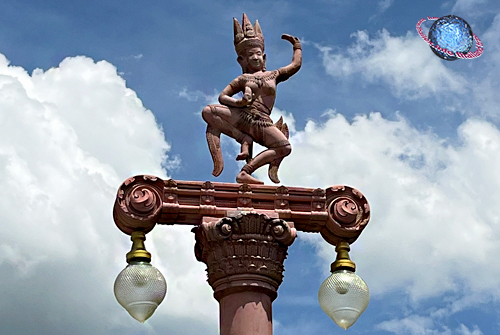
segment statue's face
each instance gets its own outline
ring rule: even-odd
[[[245,68],[250,72],[254,72],[259,71],[263,69],[265,64],[265,55],[260,47],[253,47],[245,51],[244,55],[240,56],[242,65]]]

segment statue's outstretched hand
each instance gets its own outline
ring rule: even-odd
[[[288,34],[284,34],[280,37],[283,39],[288,41],[295,46],[300,46],[300,40],[296,37]]]

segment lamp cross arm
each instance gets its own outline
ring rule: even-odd
[[[119,188],[113,211],[114,220],[119,229],[129,235],[138,230],[146,233],[152,230],[156,224],[165,224],[200,225],[205,217],[219,218],[230,217],[243,213],[258,213],[292,222],[297,230],[305,232],[319,232],[328,243],[335,245],[341,241],[354,242],[369,221],[370,209],[366,198],[356,189],[342,185],[333,186],[326,189],[230,183],[169,180],[163,180],[157,177],[145,175],[139,175],[127,179]]]

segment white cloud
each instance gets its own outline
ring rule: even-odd
[[[380,12],[384,12],[393,4],[394,0],[380,0],[378,4],[379,10]]]
[[[487,0],[457,0],[451,11],[451,13],[465,13],[469,16],[473,15],[476,16],[481,12],[478,8],[479,6],[488,2]]]
[[[169,287],[166,300],[156,313],[164,317],[153,318],[145,328],[135,321],[118,305],[113,295],[113,281],[125,265],[125,254],[130,248],[130,240],[115,227],[111,213],[117,189],[122,181],[135,174],[152,174],[166,178],[164,167],[179,164],[167,156],[169,146],[152,113],[144,107],[134,92],[125,86],[125,81],[117,75],[115,67],[105,61],[95,62],[85,57],[66,58],[58,67],[45,71],[35,70],[31,76],[22,68],[9,65],[5,57],[0,54],[0,184],[4,197],[0,205],[0,291],[2,296],[0,321],[4,333],[57,334],[136,334],[140,329],[146,334],[156,334],[155,326],[174,334],[184,334],[186,330],[201,333],[202,328],[216,329],[217,308],[210,287],[206,284],[203,264],[195,262],[193,253],[194,237],[184,228],[160,227],[148,235],[147,246],[153,254],[153,263],[166,275]],[[171,241],[181,242],[182,246],[175,246]]]
[[[284,160],[279,176],[285,185],[320,187],[342,184],[354,186],[366,194],[372,209],[371,222],[352,250],[353,259],[358,265],[359,273],[368,284],[373,295],[377,296],[396,290],[403,290],[415,301],[450,293],[456,294],[457,300],[466,296],[483,295],[500,298],[497,279],[500,273],[495,257],[500,251],[500,211],[496,205],[500,202],[500,179],[497,172],[500,168],[500,159],[497,154],[500,147],[500,131],[488,122],[470,119],[463,123],[458,130],[460,144],[452,145],[429,132],[420,132],[402,118],[392,121],[384,119],[377,113],[357,116],[351,123],[341,115],[331,112],[327,121],[321,124],[309,121],[303,131],[296,132],[292,137],[293,154]],[[320,255],[324,258],[326,272],[335,252],[319,236],[308,235],[308,239],[318,246]],[[472,302],[456,308],[454,312],[478,303]],[[477,273],[481,273],[481,280],[477,281]]]
[[[344,78],[359,75],[365,80],[371,83],[381,82],[389,87],[394,95],[401,98],[414,99],[447,92],[458,93],[464,93],[467,82],[462,76],[447,68],[439,58],[434,55],[427,44],[415,33],[408,32],[406,36],[400,37],[392,37],[387,30],[382,29],[375,38],[370,38],[367,32],[359,31],[353,34],[355,41],[351,46],[344,50],[335,50],[329,47],[317,46],[322,54],[324,66],[328,75],[339,78]]]
[[[393,5],[394,1],[395,0],[380,0],[377,4],[377,8],[378,10],[376,14],[372,15],[369,19],[369,21],[371,21],[382,14],[389,8]]]
[[[474,326],[472,330],[465,326],[466,325],[461,324],[459,328],[457,330],[459,335],[483,335],[483,332],[476,326]]]
[[[121,60],[134,60],[138,61],[142,59],[144,56],[141,52],[140,54],[134,55],[133,54],[128,56],[120,57]]]
[[[498,57],[497,51],[500,49],[499,45],[500,39],[499,33],[500,31],[500,13],[495,16],[491,25],[484,34],[479,37],[484,42],[488,44],[488,50],[487,55],[491,57],[495,56]]]
[[[325,329],[322,324],[319,323],[315,320],[307,319],[309,320],[297,320],[297,322],[291,323],[282,323],[275,319],[273,323],[274,330],[274,334],[278,335],[295,334],[312,335],[320,333],[326,333]],[[332,328],[337,327],[337,325],[334,325],[332,320]]]
[[[385,321],[378,325],[377,328],[383,330],[397,334],[404,335],[404,334],[421,335],[427,334],[432,335],[451,335],[452,333],[449,329],[445,328],[441,331],[433,329],[435,326],[432,320],[428,318],[414,315],[400,319],[394,319],[389,321]]]
[[[215,91],[212,95],[208,95],[198,90],[194,91],[188,91],[187,88],[183,88],[178,94],[178,96],[186,99],[189,101],[196,101],[200,100],[204,103],[211,104],[218,104],[218,97],[220,93],[219,93]]]
[[[444,325],[440,325],[428,317],[424,317],[417,315],[413,315],[399,319],[393,319],[389,321],[385,321],[376,326],[375,328],[400,335],[450,335],[454,334],[461,335],[483,335],[483,333],[476,325],[471,329],[461,323],[457,328],[453,330]]]
[[[112,296],[112,283],[124,264],[125,253],[130,249],[130,241],[113,226],[111,211],[117,188],[124,179],[135,174],[166,176],[165,166],[179,164],[167,156],[169,146],[153,115],[124,83],[112,65],[104,61],[96,63],[85,57],[67,58],[56,68],[47,71],[35,70],[31,76],[24,69],[12,66],[0,54],[0,183],[5,195],[0,205],[0,277],[2,297],[0,307],[5,313],[0,319],[3,329],[21,329],[34,335],[50,328],[52,334],[130,334],[142,331],[147,334],[156,334],[158,328],[173,334],[216,332],[218,308],[205,278],[204,265],[194,260],[193,249],[194,240],[187,227],[158,227],[148,236],[147,247],[153,254],[153,264],[162,270],[168,281],[167,298],[144,328],[129,317]],[[285,185],[324,187],[341,183],[359,188],[369,199],[373,212],[371,224],[353,247],[352,257],[375,297],[403,289],[416,301],[449,293],[456,294],[448,307],[426,314],[387,321],[382,328],[447,333],[437,320],[499,297],[497,281],[500,270],[494,257],[499,252],[500,212],[495,204],[500,203],[497,153],[500,146],[500,132],[493,124],[469,118],[458,130],[460,145],[452,145],[430,133],[418,131],[402,118],[390,121],[377,114],[361,115],[350,121],[333,111],[326,115],[324,123],[309,121],[304,129],[296,129],[292,114],[274,109],[273,119],[283,114],[292,132],[293,154],[282,163],[280,177]],[[462,93],[466,89],[463,78],[445,67],[422,40],[410,34],[404,37],[392,37],[384,31],[371,40],[365,32],[355,33],[356,41],[348,50],[336,53],[321,47],[327,72],[336,77],[359,75],[371,82],[383,81],[400,97],[416,98],[444,92]],[[335,253],[315,235],[307,235],[323,257],[326,271]],[[182,90],[179,97],[213,103],[216,97]],[[455,332],[466,335],[481,335],[481,330],[461,325]],[[276,331],[285,333],[290,328],[276,323]],[[419,329],[419,320],[430,325]],[[493,27],[487,38],[495,39]],[[481,273],[481,281],[477,281],[476,273]]]
[[[475,69],[477,73],[476,78],[474,78],[475,85],[472,86],[473,99],[471,100],[470,109],[472,113],[480,113],[495,120],[499,121],[499,115],[500,97],[498,93],[498,87],[500,87],[500,68],[498,65],[500,62],[500,14],[497,14],[494,18],[491,26],[482,34],[476,31],[485,46],[485,51],[481,57],[473,61],[478,63]]]

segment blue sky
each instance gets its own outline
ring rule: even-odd
[[[229,138],[222,141],[226,169],[219,178],[214,178],[201,112],[240,71],[233,46],[232,19],[246,13],[252,22],[258,18],[266,40],[267,69],[276,69],[290,63],[293,48],[279,37],[285,33],[299,37],[303,44],[303,64],[300,72],[279,86],[272,118],[283,115],[290,127],[293,152],[280,166],[280,178],[285,186],[322,187],[343,183],[358,188],[369,198],[373,216],[368,227],[352,247],[351,255],[373,296],[365,313],[347,332],[352,334],[467,335],[496,334],[500,328],[500,266],[495,256],[500,252],[500,154],[500,55],[500,4],[497,0],[415,1],[382,0],[238,1],[4,1],[0,6],[0,182],[5,197],[0,206],[0,322],[4,334],[217,334],[218,308],[205,277],[204,265],[194,260],[194,238],[187,227],[156,227],[145,242],[155,264],[165,275],[168,285],[167,298],[144,326],[131,318],[114,299],[112,288],[130,247],[129,238],[116,229],[110,215],[118,186],[128,177],[143,173],[183,180],[233,182],[240,167],[234,160],[238,148]],[[344,334],[322,311],[317,302],[317,292],[335,256],[334,250],[314,234],[299,234],[285,264],[285,279],[273,308],[275,334]],[[448,62],[437,58],[416,32],[415,25],[422,17],[451,15],[463,17],[484,44],[484,53],[479,59]],[[270,183],[262,170],[255,174]]]

